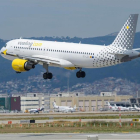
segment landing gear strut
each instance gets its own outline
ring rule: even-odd
[[[76,74],[77,78],[84,78],[86,75],[86,73],[80,69]]]
[[[43,74],[43,78],[46,79],[52,79],[53,76],[52,73],[51,74],[48,70],[48,64],[43,64],[43,66],[46,70],[47,72]]]

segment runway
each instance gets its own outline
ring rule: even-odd
[[[61,140],[59,139],[64,140],[87,140],[87,136],[93,136],[97,135],[99,136],[99,140],[122,140],[126,139],[127,140],[140,140],[140,134],[136,133],[137,134],[129,134],[131,133],[123,134],[120,133],[116,134],[72,134],[68,133],[70,134],[64,133],[64,134],[44,133],[40,133],[36,134],[32,133],[28,134],[27,133],[23,134],[24,133],[20,134],[0,134],[0,140],[20,140],[18,139],[23,140],[32,140],[30,139],[37,140]]]

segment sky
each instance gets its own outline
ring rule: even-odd
[[[107,35],[111,33],[120,31],[121,28],[131,13],[132,14],[140,14],[140,0],[0,0],[0,39],[12,39],[21,37],[25,38],[34,37],[46,37],[44,36],[59,37],[65,36],[74,37],[80,37],[85,38],[90,37],[94,37]],[[137,32],[140,31],[140,19],[137,25]]]

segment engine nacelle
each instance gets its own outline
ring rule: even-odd
[[[28,61],[29,60],[18,59],[14,59],[12,62],[12,68],[17,72],[23,72],[28,71],[33,68],[35,68],[34,64]]]

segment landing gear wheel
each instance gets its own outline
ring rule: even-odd
[[[76,74],[77,78],[82,78],[80,77],[84,78],[86,75],[84,71],[78,71]]]
[[[43,76],[44,80],[45,79],[49,78],[47,77],[47,73],[44,73]]]
[[[52,73],[48,73],[48,79],[52,79],[53,76]]]
[[[77,72],[76,74],[77,78],[80,78],[81,76],[80,72]]]
[[[44,79],[52,79],[53,76],[52,73],[44,73],[43,76]]]
[[[86,74],[85,73],[84,71],[81,71],[81,77],[84,78]]]
[[[43,64],[44,69],[45,68],[47,72],[43,74],[43,78],[46,79],[52,79],[53,76],[52,73],[49,73],[48,68],[48,64],[44,63]]]

